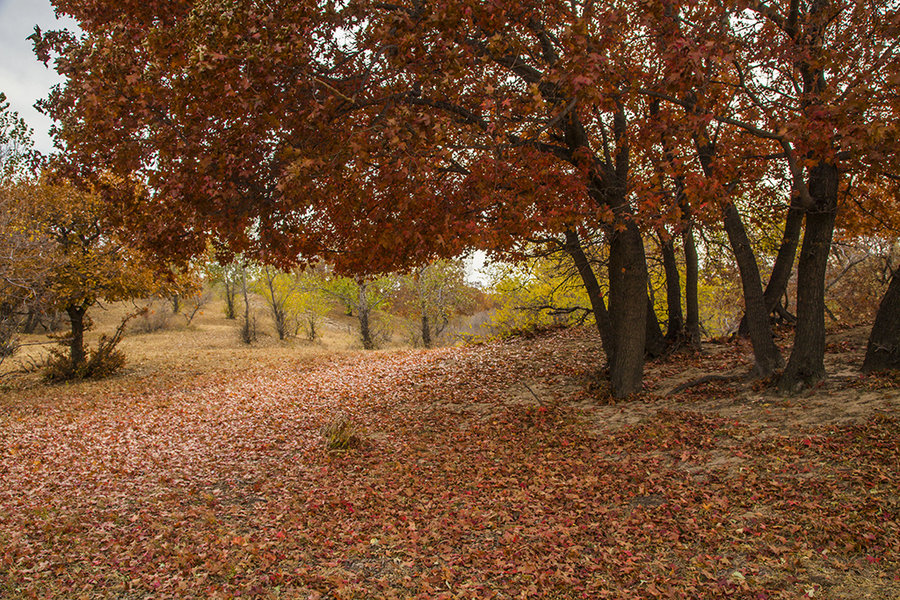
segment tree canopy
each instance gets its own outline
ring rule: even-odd
[[[723,221],[740,266],[758,374],[769,375],[780,364],[767,321],[771,300],[747,241],[745,219],[779,219],[770,198],[774,189],[806,224],[801,256],[798,337],[809,352],[794,351],[788,366],[787,388],[822,377],[824,267],[839,210],[852,215],[897,176],[898,9],[874,0],[734,1],[716,4],[648,0],[608,3],[558,1],[332,2],[179,1],[163,3],[54,0],[56,9],[77,19],[84,33],[35,32],[36,52],[68,79],[44,105],[60,123],[72,167],[83,177],[104,169],[145,182],[149,194],[115,193],[121,219],[146,245],[166,254],[199,254],[211,238],[264,261],[283,265],[324,256],[344,272],[371,273],[412,267],[474,247],[516,257],[523,242],[550,234],[572,240],[601,231],[609,245],[608,297],[591,300],[609,355],[612,384],[618,395],[639,389],[644,349],[655,335],[648,319],[647,272],[643,235],[650,230],[690,236],[693,225]],[[593,275],[580,268],[589,292]],[[837,221],[861,226],[863,219]]]

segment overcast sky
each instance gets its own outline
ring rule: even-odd
[[[38,61],[32,52],[32,43],[25,39],[33,33],[36,24],[43,30],[60,28],[64,22],[57,21],[49,0],[0,0],[0,90],[6,94],[11,107],[33,128],[36,148],[43,152],[49,152],[53,147],[49,136],[50,120],[36,111],[33,106],[37,100],[47,96],[52,86],[60,81],[55,72]]]

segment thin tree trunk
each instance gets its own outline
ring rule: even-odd
[[[432,344],[431,333],[431,329],[428,317],[424,307],[422,307],[421,326],[423,345],[426,348],[431,348]]]
[[[739,213],[733,203],[729,202],[724,209],[724,223],[739,269],[742,285],[749,331],[755,359],[754,374],[760,377],[767,377],[773,374],[775,370],[783,365],[783,359],[773,339],[768,313],[765,306],[759,270],[745,229]]]
[[[241,268],[241,288],[244,304],[244,309],[243,322],[241,330],[241,337],[243,342],[249,345],[255,340],[255,333],[253,324],[251,320],[249,300],[249,293],[246,275],[246,269],[243,265]]]
[[[277,335],[281,341],[287,337],[286,322],[286,316],[283,304],[280,298],[275,284],[278,272],[268,266],[264,266],[264,273],[269,294],[267,301],[269,302]]]
[[[786,217],[783,237],[764,295],[766,306],[770,313],[775,309],[786,292],[793,268],[801,235],[804,216],[804,211],[800,205],[799,200],[795,199],[791,204]]]
[[[744,225],[739,212],[733,202],[728,202],[723,209],[724,225],[737,262],[741,279],[749,332],[753,349],[755,362],[753,374],[759,377],[768,377],[784,364],[781,354],[774,342],[771,326],[765,304],[762,283],[757,262]],[[712,142],[700,143],[701,139],[711,139],[704,134],[703,138],[695,138],[699,159],[705,175],[709,177],[713,174],[712,163],[716,150]]]
[[[681,283],[673,239],[670,237],[666,239],[660,239],[660,245],[666,277],[666,293],[668,318],[667,329],[665,336],[668,340],[673,341],[681,337],[684,332],[684,319],[681,302]]]
[[[804,212],[799,201],[799,197],[795,197],[792,201],[786,217],[782,241],[777,254],[764,294],[764,300],[767,311],[770,315],[777,310],[781,299],[784,295],[792,272],[803,224]],[[746,315],[744,315],[739,326],[739,336],[749,336]]]
[[[836,216],[839,173],[835,165],[821,161],[811,171],[809,181],[809,192],[816,205],[806,212],[806,226],[798,266],[797,323],[791,356],[778,386],[783,390],[791,392],[816,384],[825,377],[824,359],[825,347],[825,277]]]
[[[568,229],[565,233],[565,242],[563,249],[573,260],[581,278],[591,303],[597,329],[600,335],[603,348],[608,360],[613,355],[612,340],[612,329],[609,316],[602,292],[594,272],[583,250],[578,234]]]
[[[685,276],[685,302],[686,314],[685,331],[687,340],[690,346],[699,349],[701,342],[699,303],[699,259],[693,234],[692,218],[688,215],[682,234],[682,240],[684,249],[686,269]]]
[[[662,242],[663,257],[667,283],[667,300],[669,319],[666,337],[669,343],[682,336],[692,348],[699,349],[701,341],[699,310],[699,264],[693,234],[691,209],[686,197],[684,179],[682,175],[674,176],[675,196],[678,200],[684,216],[682,235],[686,265],[685,284],[686,321],[681,309],[681,300],[680,279],[674,249],[674,243],[671,239]],[[664,131],[660,137],[666,160],[674,160],[674,154],[668,137]],[[659,112],[659,100],[652,100],[650,106],[651,117],[656,118]],[[658,175],[663,176],[664,172],[660,167]],[[708,168],[708,163],[704,163],[704,168]]]
[[[363,279],[357,279],[358,292],[357,315],[360,327],[360,333],[361,339],[364,349],[369,350],[374,349],[375,345],[372,336],[370,325],[370,309],[366,295],[367,285]]]
[[[226,309],[225,312],[226,319],[232,320],[236,319],[236,309],[235,305],[236,289],[236,283],[229,281],[227,275],[224,280]]]
[[[892,274],[889,286],[881,301],[869,339],[865,359],[861,370],[866,373],[877,371],[900,369],[900,268]]]

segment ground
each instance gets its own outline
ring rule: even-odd
[[[837,332],[828,338],[830,378],[817,389],[789,398],[739,379],[706,383],[672,395],[677,385],[706,373],[741,373],[749,367],[749,347],[741,343],[707,345],[702,356],[675,356],[648,367],[646,393],[613,404],[595,378],[603,355],[591,329],[561,330],[530,339],[431,350],[331,351],[320,345],[265,343],[249,351],[213,328],[213,318],[190,329],[128,338],[125,346],[135,359],[126,375],[100,382],[55,386],[9,382],[0,395],[0,598],[753,598],[900,598],[900,380],[893,376],[858,376],[864,345],[864,330]],[[340,453],[323,448],[321,428],[342,414],[358,428],[360,446]]]

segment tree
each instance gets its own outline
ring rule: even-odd
[[[299,291],[296,279],[290,274],[284,273],[268,265],[263,265],[254,286],[256,292],[264,298],[271,314],[276,333],[280,340],[295,336],[299,327],[296,311],[296,301]]]
[[[395,309],[418,322],[418,337],[424,347],[429,348],[438,340],[445,331],[453,316],[466,310],[472,302],[472,289],[466,284],[465,267],[461,260],[454,261],[437,261],[419,268],[400,280],[400,290],[393,304]]]
[[[29,225],[37,216],[32,207],[21,201],[21,182],[27,175],[27,165],[34,155],[30,129],[16,112],[10,110],[4,94],[0,92],[0,362],[18,349],[17,336],[25,315],[36,312],[45,289],[53,252],[46,236],[34,233]]]
[[[491,315],[490,326],[493,334],[503,337],[515,334],[527,333],[549,327],[589,322],[593,315],[589,296],[581,283],[578,272],[567,254],[558,252],[540,254],[529,260],[515,264],[497,264],[492,270],[489,290],[496,306]]]
[[[204,264],[204,270],[214,286],[221,285],[225,304],[225,318],[234,321],[237,317],[237,296],[241,280],[241,257],[234,257],[228,262],[222,263],[213,255]]]
[[[42,300],[64,311],[69,319],[70,331],[63,341],[69,351],[58,371],[60,377],[88,378],[96,374],[90,370],[101,365],[91,363],[85,347],[84,334],[90,327],[88,309],[99,301],[120,301],[165,292],[166,277],[161,274],[161,269],[117,240],[104,217],[105,206],[96,196],[62,183],[53,183],[46,179],[39,182],[24,183],[15,189],[16,201],[27,207],[30,218],[23,226],[28,234],[47,241],[53,258],[50,264]],[[112,352],[114,345],[103,348],[104,353]]]
[[[387,304],[396,289],[396,280],[388,276],[371,279],[360,276],[354,277],[343,277],[335,276],[328,279],[323,287],[323,291],[349,309],[348,314],[354,314],[358,320],[360,339],[364,349],[370,350],[375,348],[377,344],[377,334],[374,321],[375,311]]]
[[[851,178],[880,172],[883,181],[896,166],[896,148],[887,136],[896,136],[898,57],[896,8],[877,1],[817,0],[809,2],[735,2],[669,11],[668,59],[674,68],[696,74],[683,80],[682,95],[649,91],[705,121],[736,130],[769,146],[768,154],[784,160],[792,182],[792,211],[802,210],[805,226],[798,267],[797,325],[792,353],[779,384],[789,391],[812,384],[824,377],[825,273],[842,194],[850,192]],[[708,65],[714,65],[715,77],[702,77]],[[704,102],[708,97],[729,99],[726,103]],[[795,229],[799,214],[788,215],[795,222],[785,230]],[[733,159],[741,153],[728,152]]]
[[[324,257],[343,273],[369,275],[414,267],[476,246],[508,258],[529,238],[572,233],[584,239],[600,231],[608,245],[607,298],[592,297],[597,323],[608,323],[606,345],[613,394],[621,397],[640,390],[644,355],[658,326],[647,303],[648,279],[643,232],[668,225],[683,235],[685,254],[691,254],[694,223],[723,220],[739,261],[758,372],[769,375],[780,359],[771,338],[758,262],[749,250],[740,202],[746,181],[765,173],[760,156],[774,155],[785,164],[806,217],[797,338],[784,382],[810,382],[822,374],[822,276],[846,161],[873,164],[876,148],[885,156],[897,154],[887,144],[896,124],[891,86],[896,70],[896,18],[879,1],[820,0],[775,5],[741,1],[712,6],[661,1],[603,4],[562,2],[453,2],[241,3],[122,3],[109,0],[54,0],[55,7],[79,20],[84,36],[35,32],[36,50],[46,60],[55,55],[68,83],[44,105],[59,120],[75,169],[135,174],[148,183],[153,194],[115,198],[125,221],[146,246],[174,254],[201,253],[210,238],[284,268],[304,257]],[[687,317],[693,337],[697,329],[695,252],[689,262]],[[666,202],[658,184],[660,163],[678,184]],[[687,124],[662,140],[659,129],[671,130],[675,108]],[[587,287],[598,275],[578,269]]]
[[[284,9],[244,4],[225,14],[212,5],[194,10],[172,4],[158,15],[151,10],[105,12],[110,4],[58,1],[55,6],[79,19],[86,35],[81,41],[61,35],[35,35],[39,53],[47,59],[53,46],[61,53],[56,63],[70,81],[49,109],[64,121],[63,133],[82,163],[144,173],[158,194],[140,213],[147,220],[165,210],[167,226],[155,227],[149,244],[186,251],[204,246],[204,232],[215,231],[237,250],[254,249],[275,261],[325,253],[342,270],[373,273],[422,264],[435,256],[454,256],[471,243],[503,252],[532,231],[581,227],[585,219],[607,228],[610,251],[611,378],[617,396],[640,390],[645,341],[647,275],[635,201],[629,186],[629,119],[641,97],[628,91],[646,70],[647,59],[636,45],[641,11],[633,6],[570,11],[568,3],[529,3],[506,8],[499,5],[390,5],[359,1],[343,7],[303,2]],[[115,50],[100,64],[86,48],[96,43]],[[178,59],[148,61],[148,48]]]
[[[300,322],[300,326],[304,329],[307,340],[314,341],[321,336],[321,327],[323,319],[332,310],[333,305],[326,292],[326,285],[327,271],[320,265],[313,265],[299,272],[294,273],[297,289],[293,308]]]
[[[18,348],[18,334],[27,314],[38,309],[45,295],[53,265],[56,259],[56,253],[51,240],[44,232],[35,232],[32,226],[37,216],[26,203],[22,201],[21,185],[9,185],[0,186],[0,361],[16,352]]]

